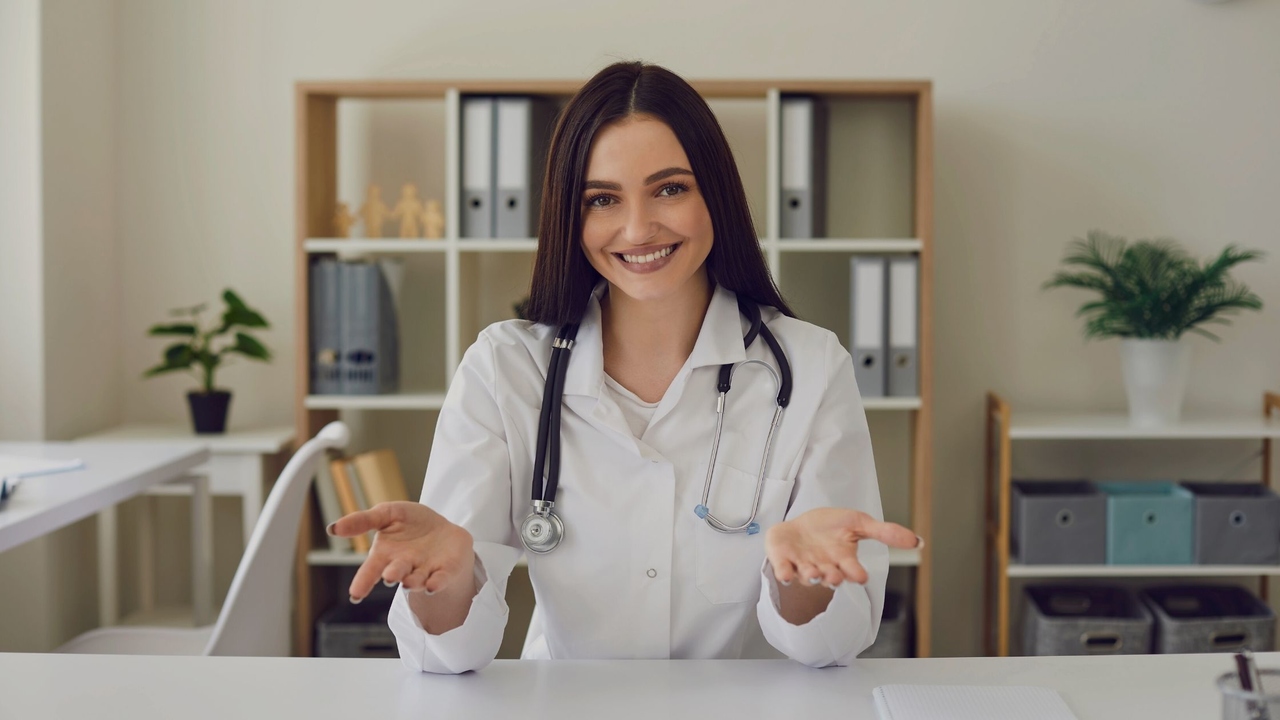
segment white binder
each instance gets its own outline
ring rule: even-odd
[[[781,98],[781,199],[780,238],[812,238],[825,236],[826,119],[824,107],[819,100],[809,97],[796,96]]]
[[[495,237],[510,239],[530,238],[536,235],[537,205],[540,200],[541,178],[544,165],[552,108],[546,100],[530,97],[503,97],[496,100],[496,168]]]
[[[851,352],[855,368],[855,380],[862,397],[881,397],[885,395],[886,385],[885,358],[886,354],[885,313],[886,291],[886,260],[884,256],[856,255],[851,258],[851,277],[850,288]]]
[[[494,212],[495,188],[493,184],[494,167],[495,121],[495,99],[490,97],[463,97],[462,102],[462,184],[461,236],[467,238],[486,238],[494,236]]]
[[[918,394],[918,258],[914,256],[894,256],[889,261],[888,345],[889,353],[887,365],[887,396],[913,397]]]

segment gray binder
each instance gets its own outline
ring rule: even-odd
[[[827,119],[825,106],[820,99],[802,96],[788,96],[781,99],[781,193],[780,238],[816,238],[826,236],[826,149]]]
[[[850,288],[851,352],[855,368],[855,378],[861,397],[881,397],[885,395],[886,385],[885,359],[886,355],[885,310],[886,296],[887,264],[884,256],[856,255],[851,258]]]
[[[393,392],[398,388],[399,346],[396,317],[389,287],[378,265],[367,262],[343,263],[341,286],[344,292],[342,319],[345,354],[343,393],[350,395],[369,395]]]
[[[494,236],[495,224],[494,208],[495,188],[493,183],[496,103],[493,97],[463,97],[462,102],[462,130],[461,185],[462,189],[461,236],[465,238],[488,238]]]
[[[535,236],[543,173],[555,106],[546,100],[532,97],[503,97],[496,100],[496,174],[497,197],[495,205],[496,238],[523,239]]]
[[[889,358],[887,364],[887,395],[912,398],[918,394],[918,257],[905,255],[891,257],[889,261],[888,280],[888,336]]]
[[[340,308],[339,263],[327,258],[314,263],[310,267],[309,323],[311,355],[311,393],[316,394],[338,394],[342,392],[342,361],[343,353],[339,341]]]

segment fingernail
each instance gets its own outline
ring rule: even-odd
[[[335,534],[334,529],[336,525],[336,521],[332,522],[326,527],[326,531],[329,536],[334,536]]]
[[[350,603],[354,605],[354,604],[358,604],[364,599],[362,598],[357,598],[354,596],[350,596]]]
[[[822,579],[819,577],[808,578],[808,583],[811,585],[816,585],[822,582]]]
[[[424,588],[423,587],[422,591],[425,595],[430,596],[434,595],[436,591],[431,591]]]
[[[837,586],[829,583],[824,582],[823,585],[828,589],[832,590],[836,590]]]
[[[786,581],[779,581],[782,586],[787,587],[791,586],[792,582],[790,580]]]
[[[393,587],[397,584],[395,583],[384,579],[382,582],[385,587]]]
[[[915,549],[923,549],[925,545],[925,541],[922,536],[916,535],[918,543]]]

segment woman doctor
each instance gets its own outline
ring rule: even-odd
[[[388,618],[406,666],[435,673],[457,673],[485,667],[497,654],[507,619],[505,583],[524,550],[520,531],[548,472],[534,470],[553,343],[563,325],[579,324],[571,349],[564,350],[559,412],[559,470],[553,510],[564,530],[554,550],[526,554],[537,605],[523,652],[525,658],[732,658],[788,656],[813,667],[847,663],[873,641],[879,628],[890,547],[913,548],[924,540],[882,517],[869,433],[849,355],[833,333],[795,318],[773,284],[757,241],[742,184],[725,137],[706,103],[685,81],[659,66],[620,62],[599,72],[569,102],[556,126],[549,152],[527,321],[505,321],[486,328],[463,356],[439,416],[420,502],[385,503],[341,518],[328,529],[341,537],[377,531],[371,552],[350,585],[351,602],[363,600],[377,581],[399,586]],[[764,336],[771,335],[789,364],[792,386],[776,430],[769,433],[781,400],[773,376],[783,370]],[[726,363],[735,366],[717,444],[718,376]],[[764,329],[743,349],[753,324],[740,304],[758,307]]]

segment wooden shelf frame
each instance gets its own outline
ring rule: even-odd
[[[1261,483],[1272,490],[1273,439],[1280,436],[1280,393],[1264,392],[1261,422],[1232,418],[1190,420],[1162,429],[1137,429],[1116,420],[1122,416],[1098,416],[1030,414],[1031,422],[1021,425],[1015,422],[1010,404],[995,392],[988,392],[986,406],[986,461],[984,591],[983,639],[988,655],[1005,657],[1009,655],[1011,599],[1011,578],[1116,577],[1225,577],[1256,576],[1260,579],[1262,599],[1267,600],[1269,577],[1280,575],[1280,566],[1227,566],[1203,565],[1139,566],[1110,565],[1082,566],[1021,565],[1010,558],[1012,459],[1013,441],[1019,439],[1042,440],[1199,440],[1251,439],[1262,441]]]
[[[914,253],[919,259],[918,333],[919,395],[913,398],[866,398],[867,410],[909,413],[910,524],[927,542],[921,553],[893,566],[913,568],[917,657],[929,657],[932,645],[932,555],[933,411],[934,142],[932,82],[921,80],[892,81],[751,79],[691,81],[707,100],[757,99],[766,113],[766,234],[760,240],[771,271],[777,279],[784,259],[815,253]],[[339,416],[340,409],[434,409],[439,391],[389,398],[351,398],[309,396],[308,266],[314,254],[368,253],[375,254],[441,253],[445,264],[445,382],[452,378],[465,347],[462,336],[461,269],[464,257],[484,252],[531,253],[537,249],[534,239],[472,240],[459,238],[461,97],[472,94],[524,94],[567,98],[579,89],[583,81],[493,80],[377,81],[298,82],[295,86],[296,128],[295,308],[295,422],[300,443]],[[813,94],[836,100],[905,100],[911,105],[911,228],[905,237],[782,239],[779,232],[781,98],[788,94]],[[333,238],[332,220],[338,197],[338,102],[352,99],[443,100],[445,116],[444,148],[446,240],[349,240]],[[332,590],[313,580],[318,565],[308,561],[308,553],[326,546],[310,503],[302,522],[296,562],[294,654],[310,655],[316,610],[335,599]]]

